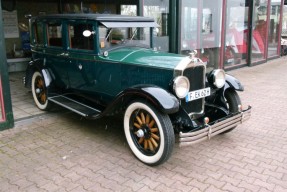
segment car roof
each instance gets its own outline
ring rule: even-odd
[[[115,21],[122,22],[154,22],[154,19],[149,17],[135,16],[120,15],[114,14],[93,14],[89,13],[89,14],[82,13],[78,14],[58,14],[44,15],[33,17],[33,19],[70,19],[89,20],[93,20],[103,22],[117,22]]]

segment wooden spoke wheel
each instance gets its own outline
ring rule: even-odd
[[[50,105],[47,98],[47,90],[44,79],[41,73],[37,71],[35,71],[32,77],[32,92],[34,101],[37,107],[42,110],[49,110],[47,109],[51,106]]]
[[[129,105],[125,113],[124,120],[124,126],[126,138],[129,145],[132,151],[137,158],[143,162],[149,165],[157,165],[162,163],[166,161],[169,157],[171,155],[174,143],[174,134],[173,127],[167,114],[163,114],[158,111],[152,106],[148,104],[141,102],[135,102]]]

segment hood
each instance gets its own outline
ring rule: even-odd
[[[160,68],[166,68],[173,69],[187,56],[184,56],[176,54],[161,52],[155,51],[151,49],[142,48],[136,47],[126,47],[122,48],[119,48],[114,50],[108,51],[108,56],[104,59],[107,59],[113,61],[124,63],[128,63],[142,65]]]

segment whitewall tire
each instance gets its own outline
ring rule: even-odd
[[[124,115],[124,130],[127,141],[130,148],[133,153],[139,160],[148,165],[152,166],[161,164],[167,160],[170,156],[172,152],[174,144],[174,131],[170,119],[167,115],[160,112],[148,103],[145,103],[141,101],[137,101],[130,104],[127,108]]]

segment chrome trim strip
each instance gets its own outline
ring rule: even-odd
[[[208,140],[213,137],[236,126],[243,123],[244,121],[248,120],[251,116],[251,106],[249,106],[246,110],[242,111],[231,117],[226,119],[224,118],[223,117],[221,121],[219,119],[219,122],[212,125],[206,125],[206,127],[200,130],[194,132],[186,133],[180,132],[179,137],[179,147],[192,145],[203,141]]]

